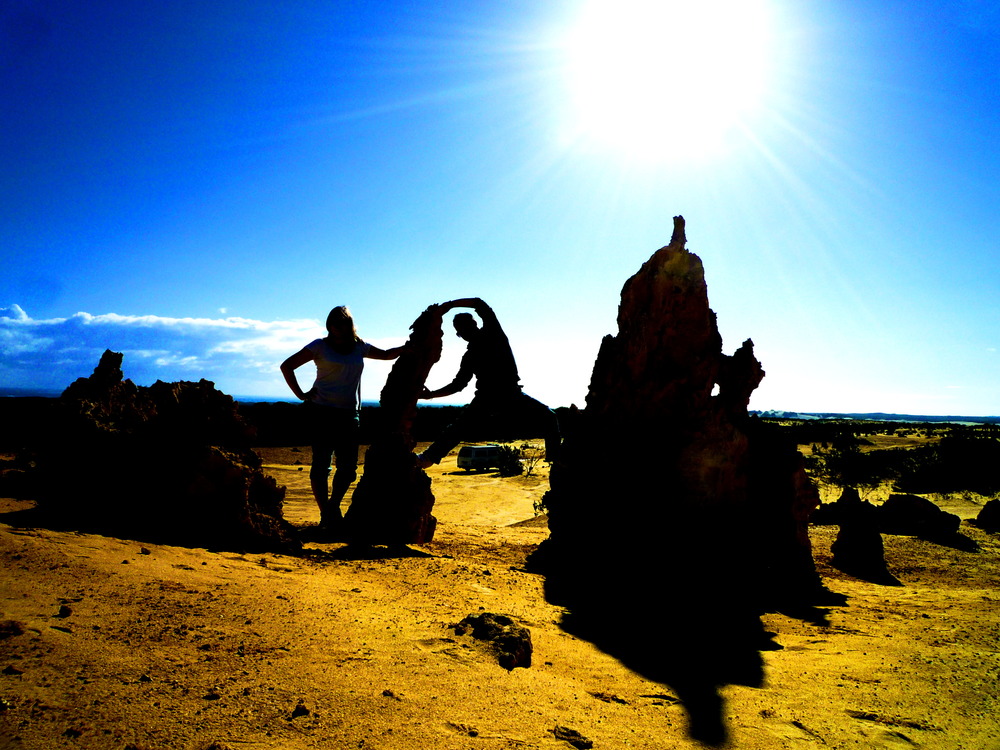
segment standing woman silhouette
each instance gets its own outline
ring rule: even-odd
[[[322,528],[334,532],[343,522],[340,503],[358,472],[360,384],[365,358],[384,360],[396,359],[405,350],[404,346],[383,350],[364,342],[358,335],[349,309],[344,305],[331,310],[326,321],[327,337],[313,341],[284,361],[280,367],[285,380],[296,397],[306,403],[312,450],[310,477],[311,487],[320,511]],[[313,386],[303,393],[294,371],[309,362],[315,362],[317,373]],[[334,455],[336,468],[330,492],[329,483],[331,460]]]

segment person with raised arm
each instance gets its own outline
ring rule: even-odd
[[[446,302],[440,306],[442,314],[456,308],[472,308],[483,322],[480,328],[472,314],[465,312],[455,315],[453,322],[457,335],[469,343],[457,374],[450,384],[435,390],[423,389],[422,398],[431,399],[452,395],[466,388],[474,376],[476,380],[475,396],[456,421],[447,427],[438,439],[426,450],[417,456],[417,463],[422,469],[437,463],[467,434],[485,422],[497,420],[501,415],[506,419],[514,419],[536,428],[545,439],[547,460],[553,461],[560,442],[558,423],[555,415],[546,405],[523,393],[515,361],[508,339],[492,309],[481,298],[464,298]]]

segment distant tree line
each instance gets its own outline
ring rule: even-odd
[[[909,450],[911,461],[907,463],[895,482],[900,491],[915,493],[948,493],[968,490],[983,495],[994,495],[1000,492],[1000,442],[995,428],[991,430],[957,430],[941,439],[938,443]]]
[[[865,491],[890,482],[897,491],[913,493],[948,493],[968,491],[987,496],[1000,494],[1000,426],[995,424],[960,425],[897,423],[847,422],[839,421],[781,424],[779,429],[800,445],[812,445],[812,453],[806,457],[807,469],[812,476],[823,483]],[[874,444],[864,436],[876,434],[909,434],[940,435],[940,440],[921,446],[862,450]]]
[[[869,435],[886,434],[906,435],[921,434],[926,436],[945,434],[964,426],[950,424],[855,420],[812,420],[804,421],[770,420],[762,420],[777,424],[782,433],[799,445],[820,444],[828,444],[854,439],[860,440]],[[1000,426],[992,424],[976,425],[974,429],[1000,430]]]

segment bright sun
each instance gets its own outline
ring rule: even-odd
[[[568,38],[568,73],[576,127],[584,136],[611,149],[643,159],[656,160],[671,157],[697,157],[718,151],[729,133],[738,128],[760,103],[767,75],[771,25],[766,0],[590,0]]]

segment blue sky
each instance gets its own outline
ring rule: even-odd
[[[384,346],[402,342],[412,321],[428,303],[479,295],[495,308],[513,344],[526,392],[554,406],[583,403],[600,338],[613,332],[621,285],[670,235],[674,214],[686,216],[689,249],[701,256],[727,353],[751,337],[767,374],[751,408],[982,415],[1000,414],[1000,11],[994,2],[886,2],[753,0],[706,2],[707,20],[668,0],[353,2],[96,2],[84,4],[5,0],[0,15],[0,386],[59,388],[90,372],[105,347],[125,352],[125,374],[137,382],[206,378],[237,395],[285,396],[279,361],[318,335],[329,307],[350,304],[363,337]],[[429,380],[433,388],[451,380],[462,342],[448,335],[446,355]],[[370,362],[363,397],[375,399],[390,365]]]

